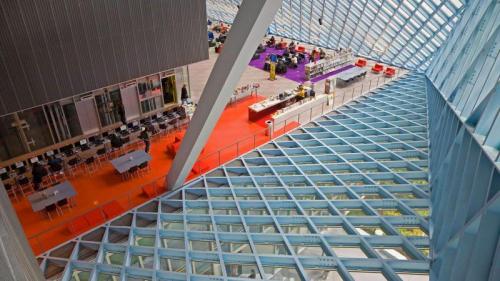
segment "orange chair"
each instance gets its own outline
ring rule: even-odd
[[[68,228],[71,234],[76,235],[84,232],[84,231],[89,229],[90,227],[89,223],[84,216],[80,216],[82,217],[79,217],[70,222]]]
[[[387,67],[384,72],[384,74],[386,77],[390,77],[389,78],[394,76],[396,72],[396,70],[395,69],[391,67]]]
[[[285,42],[279,42],[278,44],[278,48],[276,49],[282,49],[280,50],[285,49],[287,48],[287,43]]]
[[[297,46],[296,51],[300,53],[305,53],[305,47],[301,46]]]
[[[379,73],[383,72],[384,68],[385,67],[381,64],[376,63],[372,68],[373,69],[371,69],[373,73],[379,74]]]
[[[100,209],[95,209],[89,212],[84,215],[85,219],[90,227],[92,227],[98,225],[99,225],[105,222],[105,219]]]
[[[360,58],[356,61],[355,66],[360,67],[365,67],[367,65],[367,61],[364,59]]]
[[[102,209],[106,218],[109,219],[110,219],[119,215],[124,212],[124,210],[122,206],[115,200],[103,206]]]
[[[141,189],[143,189],[143,193],[150,199],[156,197],[158,195],[156,189],[156,188],[154,184],[150,184],[145,186]]]

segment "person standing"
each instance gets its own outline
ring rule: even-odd
[[[145,127],[142,127],[141,129],[141,133],[139,137],[141,139],[142,139],[145,145],[145,152],[148,153],[149,153],[150,147],[150,137],[148,131]]]
[[[189,95],[185,84],[183,84],[183,86],[181,90],[181,103],[183,104],[188,103]]]
[[[33,180],[34,190],[37,191],[40,189],[40,184],[42,183],[43,179],[43,177],[47,175],[48,173],[46,169],[41,165],[38,163],[34,163],[32,167],[32,174]]]

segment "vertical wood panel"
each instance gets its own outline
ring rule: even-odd
[[[195,62],[208,58],[206,34],[206,0],[76,0],[72,1],[58,0],[46,1],[26,0],[8,1],[0,1],[0,115],[6,114],[63,98],[83,93],[131,79]]]

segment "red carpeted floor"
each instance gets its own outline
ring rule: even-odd
[[[34,213],[26,199],[22,199],[14,205],[26,235],[35,253],[39,254],[70,239],[75,236],[92,228],[101,223],[101,220],[108,219],[145,202],[153,196],[165,192],[164,183],[164,177],[171,165],[173,157],[166,153],[166,148],[173,140],[173,136],[169,135],[152,141],[151,152],[152,158],[150,165],[151,171],[139,177],[123,181],[115,172],[110,163],[106,161],[94,174],[85,174],[82,169],[82,174],[70,179],[77,192],[74,198],[75,207],[68,209],[64,209],[64,213],[50,220],[42,213]],[[270,140],[265,134],[265,128],[263,122],[248,122],[248,106],[263,99],[259,96],[247,98],[228,106],[223,113],[214,130],[203,152],[190,175],[188,180],[233,159],[238,156]],[[279,134],[297,127],[299,123],[290,123],[285,130],[280,130]],[[105,206],[111,202],[114,204],[112,209]]]

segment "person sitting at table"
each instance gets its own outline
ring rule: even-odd
[[[292,67],[297,68],[298,66],[298,61],[297,56],[292,56],[291,61],[291,65]]]
[[[274,36],[273,36],[269,39],[271,40],[266,41],[267,48],[268,47],[274,47],[276,42]]]
[[[32,169],[32,174],[34,190],[37,191],[40,189],[40,184],[42,183],[43,179],[43,177],[47,175],[48,173],[46,169],[42,165],[37,162],[33,164]]]
[[[326,54],[322,48],[319,48],[319,57],[320,59],[324,59],[326,55]]]
[[[145,152],[148,153],[150,149],[150,138],[148,130],[144,127],[141,128],[141,133],[139,137],[141,139],[142,139],[145,145]]]
[[[305,98],[306,96],[306,92],[302,84],[300,84],[297,89],[297,94],[296,99],[297,97],[297,101],[299,101]]]
[[[63,167],[62,166],[62,160],[54,156],[50,156],[49,160],[48,161],[49,171],[52,172],[52,173],[61,171]]]
[[[122,139],[115,134],[112,134],[110,137],[111,146],[116,149],[118,149],[122,147],[123,145],[123,143]]]

